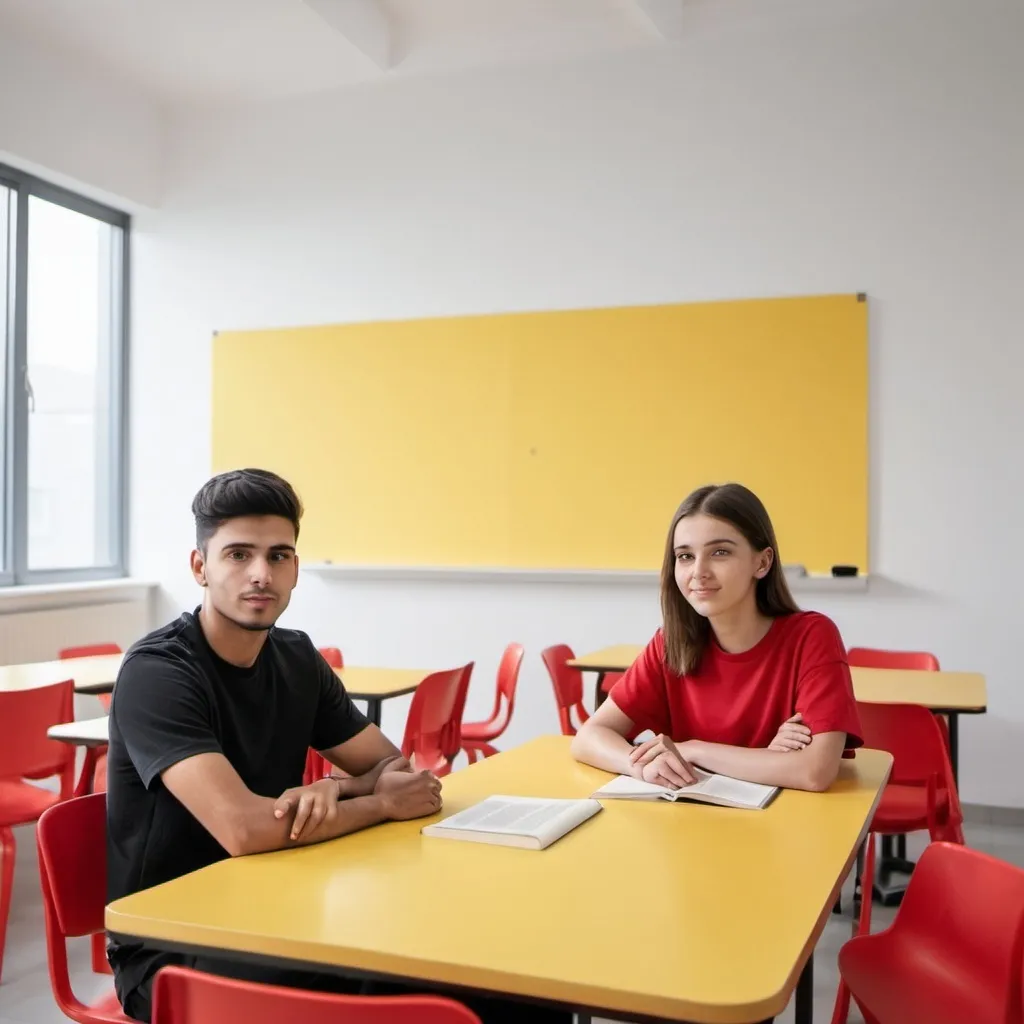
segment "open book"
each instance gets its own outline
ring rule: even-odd
[[[602,806],[595,799],[544,799],[513,796],[492,796],[439,822],[422,828],[423,835],[539,850],[544,849],[600,811]]]
[[[594,799],[669,800],[690,800],[723,806],[750,809],[763,809],[779,791],[779,787],[757,784],[705,772],[695,766],[691,766],[697,780],[694,784],[677,789],[657,785],[621,775],[613,779],[593,794]]]

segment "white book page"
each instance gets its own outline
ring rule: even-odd
[[[510,796],[493,796],[442,821],[435,827],[470,831],[531,836],[543,841],[557,838],[589,817],[595,809],[593,801],[530,798]]]
[[[680,795],[685,796],[692,793],[699,793],[749,806],[759,806],[774,792],[774,787],[737,780],[727,776],[711,775],[695,769],[699,774],[699,781],[693,785],[677,791]]]
[[[639,797],[656,798],[661,796],[675,794],[675,790],[623,775],[619,775],[604,785],[593,794],[594,798],[606,797],[611,798],[615,797],[624,798],[631,797],[635,798]]]

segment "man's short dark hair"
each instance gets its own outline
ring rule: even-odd
[[[191,510],[195,518],[197,547],[205,553],[208,540],[227,520],[245,516],[279,516],[293,523],[297,539],[303,509],[297,494],[289,483],[275,473],[265,470],[249,468],[222,473],[208,480],[194,497]]]

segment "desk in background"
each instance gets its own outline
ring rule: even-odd
[[[118,654],[0,666],[0,690],[15,690],[30,689],[53,684],[70,678],[74,679],[76,694],[98,694],[112,691],[123,656]]]
[[[785,791],[764,811],[742,812],[701,805],[609,801],[602,812],[544,852],[423,838],[419,828],[439,817],[384,825],[316,846],[227,860],[110,904],[106,927],[120,942],[141,939],[169,950],[223,955],[237,953],[269,963],[387,977],[495,993],[626,1019],[636,1015],[717,1024],[761,1020],[781,1012],[797,989],[797,1024],[810,1023],[813,950],[871,819],[891,767],[889,754],[862,750],[855,761],[843,763],[838,781],[827,794]],[[493,794],[588,797],[609,775],[572,761],[565,737],[544,737],[455,773],[444,780],[447,816]],[[622,941],[620,925],[600,895],[609,891],[642,908],[644,932],[658,937],[658,956],[651,956],[651,943]],[[485,912],[487,928],[471,926]]]

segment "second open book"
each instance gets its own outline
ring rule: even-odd
[[[697,779],[694,784],[677,789],[657,785],[627,776],[620,775],[603,786],[592,795],[594,799],[669,800],[689,800],[723,806],[750,809],[764,809],[779,791],[778,787],[752,783],[706,772],[694,766],[690,766]]]

